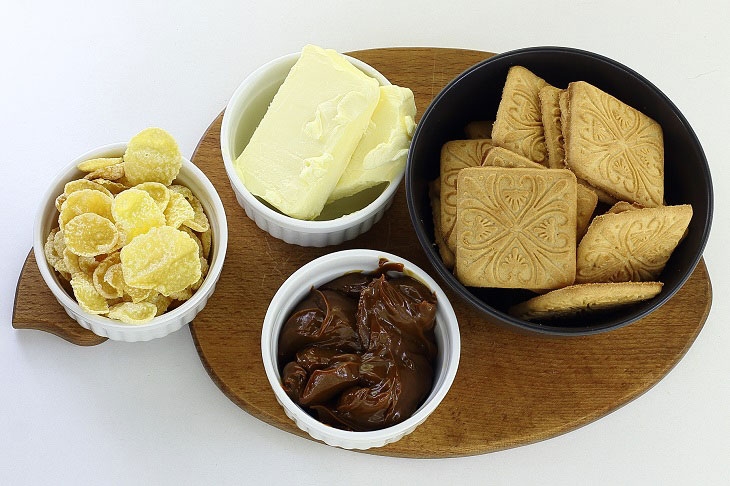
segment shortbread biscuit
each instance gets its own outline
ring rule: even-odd
[[[586,230],[590,222],[591,217],[597,204],[598,199],[595,192],[591,188],[578,180],[577,193],[577,234],[578,238],[582,237]],[[489,151],[484,161],[483,166],[511,168],[530,168],[545,169],[543,166],[515,153],[501,147],[495,147]]]
[[[539,94],[540,108],[545,140],[548,156],[548,166],[551,168],[561,169],[566,167],[564,145],[561,122],[561,111],[559,103],[560,94],[564,90],[548,85],[540,89]]]
[[[573,284],[575,276],[576,200],[577,183],[574,175],[568,170],[483,167],[464,169],[459,173],[456,267],[456,274],[462,283],[468,286],[509,288],[554,289]]]
[[[440,186],[441,182],[440,177],[430,183],[429,184],[429,196],[432,208],[432,212],[434,229],[434,238],[442,260],[445,266],[450,269],[453,269],[455,262],[455,256],[451,250],[448,247],[443,239],[441,229],[441,224],[440,220],[441,216],[440,191]]]
[[[624,201],[619,201],[612,206],[605,214],[616,214],[621,213],[627,211],[638,209],[643,209],[644,207],[640,205],[635,203],[631,203]]]
[[[568,86],[568,105],[566,153],[566,162],[579,178],[619,199],[638,203],[648,207],[662,206],[664,191],[664,150],[662,128],[657,122],[612,96],[585,82],[573,82]]]
[[[487,139],[477,140],[459,140],[447,142],[442,148],[440,161],[441,187],[440,194],[441,204],[441,223],[442,237],[452,251],[455,252],[455,234],[454,229],[456,220],[457,202],[456,194],[458,173],[463,168],[480,166],[483,162],[487,151],[494,146],[491,140]]]
[[[541,88],[547,85],[545,81],[522,66],[514,66],[509,70],[503,90],[501,99],[492,131],[492,138],[496,144],[513,151],[547,167],[548,161],[538,93]]]
[[[491,138],[491,135],[494,122],[490,120],[480,120],[478,121],[473,121],[467,124],[465,128],[465,133],[468,139],[486,139]]]
[[[494,147],[486,155],[482,166],[487,167],[518,168],[525,168],[544,169],[546,167],[514,152],[502,147]]]
[[[509,313],[518,318],[526,320],[546,319],[572,316],[593,311],[604,310],[635,303],[653,298],[660,293],[663,286],[662,282],[623,282],[621,283],[592,283],[575,285],[552,291],[511,307]]]
[[[692,217],[692,208],[689,204],[654,208],[637,209],[616,214],[606,214],[595,217],[586,234],[581,240],[577,250],[577,266],[576,283],[605,282],[648,281],[654,280],[659,276],[675,248],[684,234]]]
[[[595,191],[591,188],[585,185],[582,181],[578,181],[577,192],[577,237],[579,241],[587,230],[598,202],[598,197]]]
[[[568,94],[567,90],[561,90],[558,99],[560,112],[561,126],[561,133],[563,137],[563,148],[564,160],[569,168],[570,165],[567,161],[567,155],[565,152],[565,148],[569,135],[568,131],[569,123],[569,105]]]

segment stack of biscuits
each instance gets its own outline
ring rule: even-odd
[[[528,320],[557,318],[639,302],[656,296],[664,285],[657,280],[674,249],[686,233],[693,212],[690,205],[667,206],[664,202],[664,152],[662,128],[657,122],[591,84],[581,81],[570,83],[566,89],[556,88],[520,65],[509,69],[495,122],[478,120],[465,126],[466,139],[447,142],[441,150],[440,175],[430,186],[435,238],[442,260],[465,286],[526,289],[542,294],[510,308],[511,315]]]

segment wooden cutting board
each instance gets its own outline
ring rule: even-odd
[[[373,454],[425,458],[480,454],[534,442],[562,434],[599,418],[639,396],[664,377],[683,356],[703,326],[711,305],[711,285],[705,265],[702,260],[689,280],[668,303],[648,317],[625,328],[599,335],[578,337],[554,337],[520,333],[490,323],[447,290],[460,322],[462,351],[459,370],[449,393],[436,411],[414,432],[397,443],[368,451]],[[254,416],[285,431],[308,438],[285,415],[275,399],[265,375],[260,355],[260,331],[268,303],[284,280],[300,266],[326,253],[347,248],[373,248],[397,254],[419,265],[439,281],[419,245],[409,219],[403,188],[399,191],[389,212],[368,233],[339,247],[303,248],[286,244],[259,230],[238,205],[226,176],[220,152],[219,135],[222,116],[218,117],[204,134],[192,158],[213,182],[225,206],[229,225],[228,255],[215,294],[190,327],[201,361],[215,383],[232,401]],[[412,88],[420,115],[440,88],[462,71],[492,54],[476,51],[422,48],[390,48],[350,53],[381,71],[392,83]],[[18,285],[12,326],[49,331],[77,344],[92,345],[105,340],[81,328],[64,313],[42,281],[31,252],[22,271]]]

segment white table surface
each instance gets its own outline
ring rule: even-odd
[[[726,291],[730,269],[727,248],[726,206],[730,203],[728,145],[730,30],[721,2],[656,1],[653,6],[640,1],[522,2],[427,1],[293,2],[128,2],[6,2],[0,14],[0,144],[1,162],[0,355],[0,484],[228,484],[330,483],[375,484],[368,475],[398,484],[602,484],[719,484],[730,479],[730,300]],[[59,167],[91,147],[127,139],[146,126],[164,126],[178,139],[183,153],[189,157],[202,133],[224,106],[229,95],[250,71],[274,57],[298,50],[309,42],[343,51],[386,46],[439,46],[501,51],[533,45],[565,45],[591,50],[621,61],[651,79],[679,106],[698,134],[711,165],[716,190],[714,227],[705,255],[714,287],[714,305],[703,331],[680,364],[652,390],[609,416],[568,434],[533,445],[483,456],[441,460],[410,460],[363,455],[320,445],[275,429],[246,414],[222,394],[203,370],[187,328],[158,341],[132,344],[113,342],[90,348],[77,347],[47,333],[11,329],[11,313],[17,277],[31,243],[33,217],[42,192]]]

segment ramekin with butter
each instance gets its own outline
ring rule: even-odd
[[[260,228],[287,242],[307,246],[327,246],[349,240],[370,229],[390,205],[403,176],[410,141],[415,125],[415,102],[410,89],[391,85],[383,76],[367,64],[334,51],[308,45],[301,52],[274,60],[249,75],[235,92],[226,109],[221,130],[221,147],[225,166],[238,201]]]

